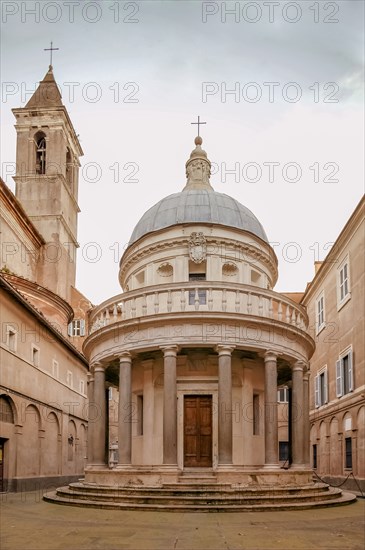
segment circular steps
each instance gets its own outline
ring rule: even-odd
[[[356,500],[356,496],[351,493],[345,493],[337,488],[332,488],[323,483],[315,483],[305,486],[274,486],[270,487],[258,486],[243,487],[239,485],[213,483],[187,483],[165,484],[158,487],[154,486],[134,485],[116,487],[95,485],[79,482],[72,483],[67,487],[62,487],[53,492],[48,493],[43,497],[45,501],[65,505],[111,509],[132,510],[168,511],[177,512],[183,511],[202,512],[227,512],[293,510],[348,504]]]

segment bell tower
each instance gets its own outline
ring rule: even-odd
[[[44,238],[46,243],[43,247],[38,262],[37,281],[54,292],[69,301],[72,287],[75,283],[77,237],[78,197],[79,158],[83,153],[78,139],[67,111],[63,104],[60,92],[54,77],[51,64],[47,73],[24,108],[17,108],[12,110],[16,118],[17,146],[15,184],[16,182],[16,195],[30,219]]]

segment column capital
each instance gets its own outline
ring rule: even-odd
[[[128,351],[123,351],[119,354],[118,359],[119,357],[119,363],[129,363],[129,365],[132,361],[132,356],[130,352]]]
[[[264,359],[265,363],[271,361],[277,361],[277,358],[279,354],[278,352],[271,350],[267,350],[264,354]]]
[[[96,362],[91,365],[91,369],[95,372],[105,371],[105,366],[99,361],[97,362]]]
[[[300,371],[303,373],[304,370],[306,366],[306,364],[304,361],[300,360],[299,360],[295,362],[292,368],[292,371]]]
[[[179,350],[179,346],[177,345],[172,345],[168,346],[160,346],[160,348],[163,352],[165,358],[166,357],[171,356],[176,357],[177,354]]]
[[[215,348],[216,352],[220,355],[218,356],[227,355],[231,356],[231,355],[234,350],[236,346],[231,346],[222,344],[218,344]]]
[[[308,382],[310,377],[310,371],[307,367],[306,369],[305,367],[303,375],[303,380],[306,382]]]

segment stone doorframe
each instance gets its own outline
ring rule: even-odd
[[[177,451],[178,469],[184,470],[184,396],[193,395],[206,395],[212,397],[212,466],[215,470],[218,465],[218,382],[216,377],[204,380],[184,379],[177,379]]]

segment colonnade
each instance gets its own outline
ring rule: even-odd
[[[289,420],[292,424],[292,461],[291,468],[303,469],[309,466],[309,373],[306,363],[297,360],[292,366],[292,416]],[[216,349],[218,356],[218,466],[232,466],[232,448],[233,444],[232,429],[233,414],[232,407],[232,354],[234,346],[217,345]],[[164,356],[163,417],[163,465],[177,468],[177,383],[176,379],[178,346],[173,345],[161,347]],[[106,466],[106,447],[107,441],[106,426],[105,367],[97,362],[89,379],[89,400],[95,411],[93,421],[89,421],[88,454],[88,462],[90,466]],[[277,361],[278,355],[275,351],[269,350],[264,353],[265,382],[264,401],[265,406],[264,425],[265,459],[263,468],[272,469],[279,468],[278,447],[277,369]],[[126,351],[119,356],[119,395],[118,432],[119,468],[132,466],[132,417],[130,409],[132,401],[132,355]]]

